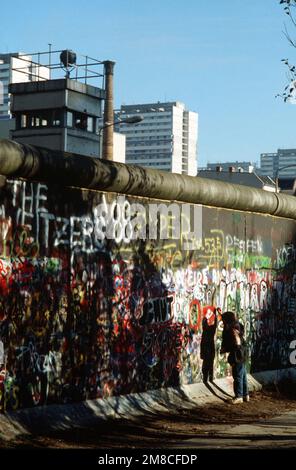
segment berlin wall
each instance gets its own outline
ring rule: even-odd
[[[1,411],[54,403],[69,403],[202,381],[200,351],[203,317],[216,307],[222,310],[235,310],[244,324],[249,348],[248,369],[252,372],[290,367],[290,344],[296,337],[296,248],[295,243],[296,221],[288,218],[188,203],[164,201],[109,192],[78,189],[8,178],[0,190],[0,359],[2,366],[0,386]],[[218,318],[216,341],[215,375],[220,378],[230,373],[226,358],[219,353],[222,327]]]

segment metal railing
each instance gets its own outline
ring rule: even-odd
[[[60,50],[52,50],[49,44],[49,50],[40,52],[24,54],[14,57],[18,60],[22,62],[22,65],[13,67],[12,70],[19,73],[22,73],[29,78],[29,81],[39,81],[57,78],[61,78],[67,72],[60,59],[60,54],[64,51]],[[82,80],[85,84],[89,84],[93,80],[102,80],[100,87],[104,88],[104,73],[102,69],[104,66],[104,62],[89,56],[83,55],[78,55],[78,62],[72,65],[70,73],[73,73],[71,78],[75,80]],[[46,72],[48,69],[48,76]]]

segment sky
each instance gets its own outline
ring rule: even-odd
[[[104,60],[116,61],[114,80],[115,107],[119,108],[121,104],[130,104],[163,101],[181,101],[199,116],[198,163],[201,168],[209,162],[242,161],[258,162],[262,152],[276,152],[278,148],[296,148],[296,105],[284,103],[281,98],[275,98],[276,94],[281,93],[287,82],[286,71],[281,59],[289,58],[292,63],[296,63],[296,49],[290,46],[283,33],[285,22],[292,36],[296,36],[296,29],[291,26],[278,0],[84,0],[25,0],[1,0],[0,7],[1,26],[0,31],[0,52],[24,51],[29,53],[48,49],[48,43],[52,43],[54,49],[72,49],[78,53]]]

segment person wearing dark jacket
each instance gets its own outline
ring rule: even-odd
[[[215,336],[217,325],[217,320],[216,309],[214,308],[206,312],[202,322],[202,335],[200,349],[200,356],[203,361],[202,370],[203,382],[207,384],[208,380],[213,383],[214,377],[214,370],[215,348]]]
[[[249,397],[247,380],[246,365],[245,366],[246,358],[246,344],[244,338],[244,327],[236,318],[235,314],[232,312],[224,312],[222,316],[223,326],[221,353],[229,353],[228,360],[229,363],[232,367],[232,373],[234,381],[233,385],[235,397],[232,401],[233,404],[241,403],[244,401],[248,402],[250,398]]]

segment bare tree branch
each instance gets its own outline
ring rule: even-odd
[[[293,40],[290,35],[287,29],[287,27],[288,26],[284,25],[285,31],[284,29],[283,33],[290,44],[291,45],[295,48],[296,48],[296,40]]]
[[[296,67],[290,64],[288,59],[282,59],[282,61],[287,68],[286,76],[288,84],[285,87],[283,93],[275,95],[276,97],[280,97],[286,102],[296,102]],[[283,7],[284,13],[288,16],[290,21],[292,25],[296,28],[296,0],[280,0],[279,2]],[[285,23],[283,33],[291,46],[296,49],[296,38],[294,39],[290,34]]]

